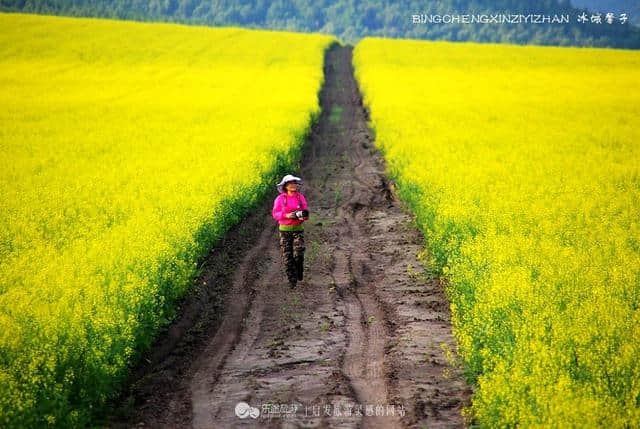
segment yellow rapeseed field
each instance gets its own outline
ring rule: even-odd
[[[357,44],[354,54],[355,73],[369,106],[377,144],[386,156],[389,172],[398,182],[401,193],[415,211],[427,241],[429,263],[446,278],[454,330],[470,379],[478,384],[470,414],[482,427],[639,427],[640,423],[640,125],[640,52],[625,50],[367,39]]]
[[[151,342],[154,332],[172,316],[172,304],[186,289],[197,270],[196,262],[225,229],[240,218],[276,180],[276,173],[295,164],[311,120],[319,114],[318,95],[323,79],[323,55],[334,37],[292,33],[13,14],[0,14],[0,309],[0,426],[82,425],[108,398],[126,373],[126,366]]]

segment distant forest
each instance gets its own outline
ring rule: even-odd
[[[612,23],[577,23],[577,16],[584,11],[589,17],[592,12],[574,7],[570,0],[458,0],[417,1],[413,0],[247,0],[243,1],[225,0],[0,0],[0,11],[21,12],[56,15],[101,17],[143,21],[160,21],[215,26],[232,26],[334,34],[350,44],[366,36],[438,40],[547,45],[608,47],[640,49],[640,28],[631,24],[637,18],[630,15],[630,20],[623,24],[617,19]],[[516,14],[569,15],[570,23],[488,23],[432,23],[416,24],[411,21],[414,14],[499,14]],[[624,8],[625,0],[607,0]],[[596,3],[596,0],[573,0],[579,3]]]

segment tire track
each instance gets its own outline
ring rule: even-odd
[[[253,306],[248,305],[251,292],[248,274],[255,270],[257,260],[261,258],[273,239],[274,234],[271,229],[264,229],[256,246],[251,249],[237,269],[232,286],[227,315],[212,340],[208,345],[199,359],[195,364],[198,369],[196,370],[191,388],[192,408],[193,418],[192,423],[193,427],[198,429],[211,427],[211,422],[217,411],[215,408],[211,408],[211,403],[208,399],[212,390],[212,386],[216,384],[222,368],[236,343],[243,328],[244,320],[251,309],[259,314],[261,307],[256,310]]]
[[[363,220],[359,209],[373,205],[379,190],[366,179],[370,171],[366,157],[361,153],[364,145],[354,144],[354,134],[359,131],[357,124],[362,111],[358,109],[357,96],[352,92],[358,89],[354,79],[349,50],[343,50],[341,59],[335,61],[336,71],[348,80],[342,87],[351,89],[341,91],[335,101],[343,107],[343,121],[348,121],[347,127],[343,129],[342,140],[346,143],[337,149],[348,159],[349,169],[339,177],[348,190],[349,197],[338,207],[337,216],[338,222],[347,226],[340,233],[348,238],[348,253],[335,251],[334,256],[338,262],[334,270],[333,277],[341,288],[346,304],[346,321],[345,328],[349,336],[349,340],[343,363],[343,370],[356,394],[357,402],[365,406],[365,413],[363,417],[363,426],[373,428],[396,428],[401,426],[397,416],[385,414],[389,403],[387,372],[384,363],[388,334],[384,326],[384,312],[375,299],[375,290],[368,268],[371,261],[364,249],[368,249],[367,238],[359,226]],[[378,407],[382,406],[385,410],[384,415],[367,415],[366,406]]]

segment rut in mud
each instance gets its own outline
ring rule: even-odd
[[[445,349],[455,350],[449,319],[449,309],[440,281],[423,277],[416,256],[421,247],[421,237],[408,212],[396,198],[384,174],[384,161],[376,150],[351,64],[352,47],[334,45],[325,56],[325,84],[320,95],[323,113],[312,132],[298,173],[306,181],[301,190],[307,198],[312,215],[305,225],[305,279],[293,292],[289,289],[278,248],[278,231],[269,211],[275,194],[244,222],[229,233],[229,238],[212,251],[196,289],[183,305],[180,318],[160,340],[144,366],[136,370],[128,397],[133,401],[126,417],[112,419],[111,426],[220,428],[241,427],[332,427],[349,428],[460,427],[464,425],[460,412],[472,393],[462,377],[460,369],[446,363]],[[242,400],[261,412],[261,416],[240,419],[235,412],[236,404]],[[267,404],[298,406],[294,414],[278,414]],[[227,289],[224,301],[215,302],[223,287]]]

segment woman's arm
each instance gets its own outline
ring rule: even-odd
[[[272,217],[277,221],[281,220],[286,219],[283,205],[281,195],[279,195],[274,201],[274,205],[272,211]]]

